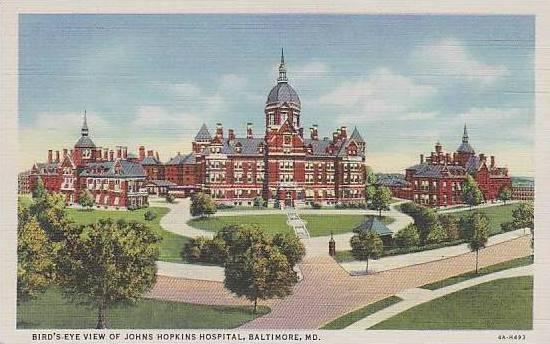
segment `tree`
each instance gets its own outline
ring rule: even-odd
[[[464,203],[468,204],[470,208],[477,205],[481,204],[483,201],[483,195],[476,182],[471,175],[467,174],[466,180],[462,184],[462,199]]]
[[[78,199],[78,203],[81,207],[90,209],[94,206],[95,202],[95,201],[91,192],[87,189],[83,189],[80,193]]]
[[[38,177],[34,186],[32,190],[32,198],[34,199],[43,198],[47,192],[43,181],[41,177]]]
[[[438,218],[439,222],[445,231],[448,240],[458,240],[460,236],[459,227],[459,219],[451,214],[442,214],[438,216]]]
[[[375,192],[373,197],[371,203],[372,208],[379,211],[379,216],[381,216],[382,209],[383,210],[388,210],[390,202],[391,202],[392,196],[390,189],[387,187],[381,187],[383,186],[376,188],[376,192]]]
[[[409,224],[404,228],[398,231],[395,236],[394,239],[397,245],[401,248],[406,248],[418,246],[420,243],[419,235],[417,227],[413,224]]]
[[[368,203],[372,201],[376,192],[376,188],[375,183],[376,185],[377,180],[376,176],[373,171],[368,165],[365,169],[365,179],[366,183],[365,192],[365,202]]]
[[[63,244],[60,244],[64,239],[65,232],[75,224],[67,217],[66,210],[65,196],[58,193],[46,193],[44,197],[35,199],[29,209],[31,214],[35,216],[40,226],[45,232],[49,240],[53,243],[52,248],[55,252]]]
[[[262,197],[258,196],[259,197],[255,197],[253,201],[253,206],[257,208],[261,208],[264,207],[265,203],[266,203],[264,199]]]
[[[532,202],[526,202],[524,203],[520,203],[518,207],[512,211],[512,221],[515,227],[515,228],[519,229],[524,228],[528,228],[532,230],[534,229],[534,206]]]
[[[257,313],[257,300],[264,300],[276,297],[282,298],[290,294],[294,285],[298,282],[298,278],[289,261],[279,248],[271,244],[270,238],[258,226],[242,225],[234,228],[230,235],[230,244],[228,248],[228,256],[225,263],[225,273],[224,286],[238,296],[244,296],[255,304],[253,313]]]
[[[368,273],[368,264],[370,258],[376,259],[383,254],[383,243],[379,236],[375,233],[370,231],[368,232],[361,232],[353,236],[350,240],[351,250],[353,257],[359,260],[366,260],[366,273]]]
[[[507,201],[512,199],[512,191],[510,187],[508,186],[504,186],[500,188],[497,198],[502,201],[506,204]]]
[[[217,209],[216,205],[210,196],[204,193],[200,192],[193,195],[191,200],[191,204],[190,211],[192,216],[201,216],[201,217],[210,215],[216,213]]]
[[[30,214],[29,209],[19,203],[18,214],[18,225],[17,232],[18,236],[17,245],[17,302],[20,303],[28,300],[34,297],[48,286],[52,280],[54,269],[54,258],[47,235],[41,227],[35,217]]]
[[[156,266],[155,262],[158,258],[160,237],[155,234],[147,225],[133,221],[129,222],[121,220],[115,222],[110,219],[102,219],[91,225],[78,227],[67,234],[67,243],[60,260],[60,280],[65,292],[66,296],[78,302],[87,304],[97,309],[98,313],[97,329],[107,327],[107,311],[114,305],[135,301],[152,288],[156,280]]]
[[[175,196],[172,194],[167,193],[165,197],[165,201],[168,203],[174,203],[175,199]]]
[[[287,233],[278,233],[273,236],[272,242],[274,246],[278,248],[286,257],[291,267],[293,267],[302,260],[305,255],[305,248],[303,244],[297,236],[293,234]]]
[[[421,244],[426,244],[428,234],[432,231],[435,226],[439,225],[438,216],[435,210],[431,208],[419,207],[417,212],[412,216],[419,232],[420,240]]]
[[[485,247],[488,240],[489,234],[489,222],[488,218],[483,214],[478,212],[474,212],[469,215],[464,223],[466,224],[465,232],[468,233],[468,245],[471,251],[476,251],[476,275],[479,271],[478,267],[479,265],[479,250]]]
[[[426,239],[427,243],[434,244],[443,242],[447,240],[447,234],[443,227],[439,224],[439,223],[431,227]]]

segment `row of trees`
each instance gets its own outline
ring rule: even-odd
[[[256,313],[258,300],[263,300],[275,297],[284,297],[290,294],[294,285],[299,281],[293,267],[300,262],[305,254],[305,248],[299,239],[293,234],[283,234],[279,233],[272,236],[257,226],[253,225],[232,225],[224,228],[211,239],[200,237],[193,239],[186,243],[182,251],[182,257],[186,260],[193,262],[204,262],[225,266],[225,277],[224,284],[227,289],[239,296],[243,296],[254,303],[254,313]]]
[[[68,218],[65,209],[65,197],[60,194],[37,190],[33,195],[35,200],[29,205],[18,203],[18,267],[17,271],[18,279],[17,287],[18,303],[25,302],[35,297],[51,285],[60,286],[67,299],[94,307],[98,312],[97,328],[107,328],[107,313],[109,308],[116,304],[133,302],[153,287],[156,277],[156,267],[155,262],[158,258],[160,238],[148,226],[137,222],[115,221],[108,219],[84,226],[78,226]]]

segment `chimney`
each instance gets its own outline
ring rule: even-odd
[[[160,160],[159,155],[157,150],[155,153],[156,160],[160,162]]]
[[[247,122],[247,137],[248,139],[252,139],[253,137],[253,124],[249,122],[248,124]]]
[[[340,140],[341,138],[341,129],[339,128],[337,128],[337,140]]]
[[[108,161],[109,159],[109,150],[108,148],[104,148],[103,153],[103,160]]]
[[[347,139],[347,128],[346,126],[342,126],[341,129],[341,135],[343,139]]]
[[[312,132],[311,139],[316,140],[318,140],[319,139],[318,134],[318,128],[317,124],[314,124],[312,130]]]
[[[333,132],[333,143],[336,143],[338,139],[338,132]]]
[[[424,162],[424,154],[420,154],[420,163],[423,164]]]
[[[148,150],[147,152],[147,156],[149,157],[153,157],[154,155],[154,151],[152,150]]]
[[[140,146],[139,149],[139,161],[142,161],[145,157],[145,148],[144,146]]]
[[[446,163],[450,163],[451,161],[451,155],[450,153],[446,153]]]
[[[300,127],[299,130],[299,136],[303,138],[303,127]]]
[[[122,156],[122,147],[120,146],[116,146],[116,155],[117,159],[120,159]]]
[[[490,158],[491,163],[490,161],[490,167],[493,168],[495,167],[495,158],[492,154]]]
[[[235,140],[235,136],[234,129],[228,129],[228,139],[231,141]]]
[[[479,159],[482,161],[486,161],[486,157],[485,154],[481,153],[480,155],[479,153]]]
[[[217,124],[216,133],[216,137],[221,138],[223,138],[223,130],[222,123],[217,123],[216,126]]]
[[[109,161],[113,161],[114,159],[114,152],[115,151],[111,150],[109,152]]]
[[[56,152],[55,158],[56,158],[55,162],[59,163],[60,161],[60,154],[59,150],[56,150],[55,154]]]
[[[48,150],[48,163],[52,163],[52,156],[53,152],[50,148],[50,150]]]
[[[63,156],[64,158],[67,157],[68,153],[68,149],[66,148],[64,148],[63,151]]]
[[[127,146],[124,146],[122,150],[123,154],[122,152],[123,156],[123,159],[127,159],[127,152],[128,154],[127,150],[128,152]]]

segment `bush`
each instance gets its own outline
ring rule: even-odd
[[[513,222],[511,221],[507,222],[505,222],[501,223],[501,228],[502,232],[507,232],[512,231],[517,229]]]
[[[439,224],[435,224],[437,225],[432,226],[429,231],[427,236],[426,241],[429,244],[435,244],[445,242],[447,239],[447,235],[445,231],[441,225]]]
[[[274,208],[280,209],[281,205],[280,207],[280,203],[279,199],[275,199],[274,202]]]
[[[223,203],[216,206],[218,207],[216,208],[221,209],[231,209],[235,208],[235,206],[230,204],[225,204]]]
[[[438,216],[438,219],[441,225],[445,231],[447,236],[447,240],[456,240],[460,238],[459,221],[457,217],[453,215],[449,214],[443,214]]]
[[[201,260],[203,248],[208,240],[206,237],[198,237],[190,240],[186,242],[181,252],[181,255],[183,259],[189,262],[200,262]]]
[[[175,196],[171,194],[168,193],[165,197],[166,202],[170,203],[174,203],[175,199]]]
[[[253,201],[253,206],[257,208],[261,208],[266,206],[266,204],[265,200],[261,197],[257,196],[259,197],[255,197]]]
[[[314,209],[320,209],[322,208],[322,204],[318,203],[314,202],[316,203],[312,203],[311,207]]]
[[[154,220],[157,216],[155,213],[149,210],[144,213],[144,219],[148,221],[150,221]]]
[[[420,242],[418,230],[414,224],[410,224],[397,232],[394,238],[396,245],[401,248],[407,248],[414,247],[418,246]]]

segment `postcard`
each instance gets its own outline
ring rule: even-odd
[[[529,2],[490,1],[479,7],[470,4],[345,2],[338,4],[303,2],[163,2],[157,3],[24,1],[3,3],[2,148],[1,294],[0,343],[280,343],[541,343],[549,341],[548,240],[549,131],[548,100],[548,6]]]

